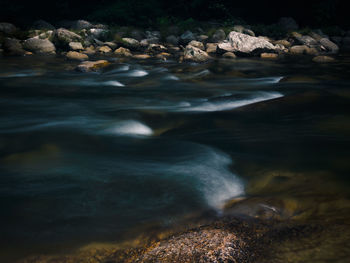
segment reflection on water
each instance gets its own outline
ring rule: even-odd
[[[296,224],[329,226],[340,237],[338,241],[327,231],[319,232],[319,238],[312,236],[318,243],[306,239],[303,246],[291,240],[280,241],[281,246],[274,248],[281,258],[276,258],[277,263],[291,257],[297,263],[303,258],[311,262],[317,247],[329,251],[322,254],[325,259],[334,262],[345,262],[342,255],[349,255],[348,243],[350,232],[346,225],[350,216],[349,189],[349,128],[350,108],[348,92],[349,74],[347,57],[330,66],[290,61],[273,62],[248,59],[217,61],[202,65],[152,62],[146,65],[117,63],[101,73],[81,74],[66,70],[75,62],[59,61],[39,57],[4,59],[0,63],[0,207],[2,211],[0,230],[1,262],[10,262],[31,254],[54,253],[93,242],[118,242],[129,236],[131,232],[149,224],[156,224],[160,228],[180,221],[190,214],[209,210],[218,215],[226,214],[287,221]],[[327,243],[322,243],[322,237],[327,238]]]

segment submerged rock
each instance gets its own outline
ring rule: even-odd
[[[69,51],[66,55],[67,58],[74,60],[87,60],[89,57],[85,54],[74,51]]]
[[[35,53],[40,53],[55,54],[56,49],[54,44],[50,41],[47,39],[34,38],[36,37],[28,39],[25,42],[24,40],[23,47],[26,49]]]
[[[83,72],[87,72],[96,71],[109,65],[110,63],[106,60],[99,60],[97,61],[85,61],[78,65],[76,69],[78,71]]]
[[[254,37],[238,32],[233,31],[228,35],[228,40],[218,44],[218,49],[222,52],[232,52],[244,55],[254,55],[263,53],[265,51],[272,51],[276,49],[274,45],[269,42],[265,40],[260,38]]]
[[[189,45],[187,45],[184,52],[184,60],[192,61],[197,62],[204,62],[210,59],[210,57],[207,52],[204,51],[196,47]]]

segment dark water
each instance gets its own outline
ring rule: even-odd
[[[306,221],[316,217],[337,218],[342,222],[349,218],[350,124],[350,70],[348,57],[341,57],[337,63],[329,65],[318,65],[306,60],[272,62],[250,59],[231,61],[222,60],[203,65],[153,61],[144,64],[116,62],[101,73],[80,74],[70,70],[76,65],[63,60],[39,58],[0,59],[0,226],[1,262],[13,260],[31,254],[56,252],[63,248],[79,246],[97,241],[118,241],[134,228],[152,222],[169,225],[188,213],[212,209],[220,214],[225,201],[237,197],[259,197],[260,204],[267,200],[293,200],[292,216],[300,214]]]

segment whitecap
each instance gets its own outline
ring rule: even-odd
[[[141,77],[145,76],[149,74],[147,71],[143,70],[133,70],[128,73],[126,75],[130,77]]]
[[[124,87],[125,85],[118,81],[114,81],[116,80],[112,81],[107,81],[102,83],[103,85],[112,86],[120,87]]]
[[[111,134],[115,134],[125,136],[151,136],[153,133],[152,129],[144,124],[138,121],[132,120],[124,120],[126,121],[121,121],[116,124],[112,127],[105,130],[105,132]]]

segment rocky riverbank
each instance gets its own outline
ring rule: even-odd
[[[281,18],[276,26],[280,29],[279,37],[259,34],[251,30],[259,27],[236,25],[231,27],[209,26],[205,25],[191,30],[181,29],[176,26],[173,26],[161,31],[149,30],[142,30],[129,27],[113,27],[101,24],[96,24],[83,20],[63,22],[56,27],[43,20],[36,21],[28,30],[22,30],[9,23],[0,23],[0,54],[7,56],[33,56],[37,54],[64,56],[69,60],[85,61],[76,69],[83,72],[92,71],[108,65],[112,58],[121,60],[134,59],[141,60],[156,59],[165,61],[171,59],[181,62],[187,61],[199,63],[218,58],[231,59],[242,56],[247,57],[259,57],[263,59],[278,59],[288,56],[309,56],[314,62],[321,63],[333,62],[339,52],[350,50],[350,31],[337,30],[333,35],[326,35],[322,30],[300,29],[295,21],[291,18]],[[101,60],[97,63],[86,62]]]

